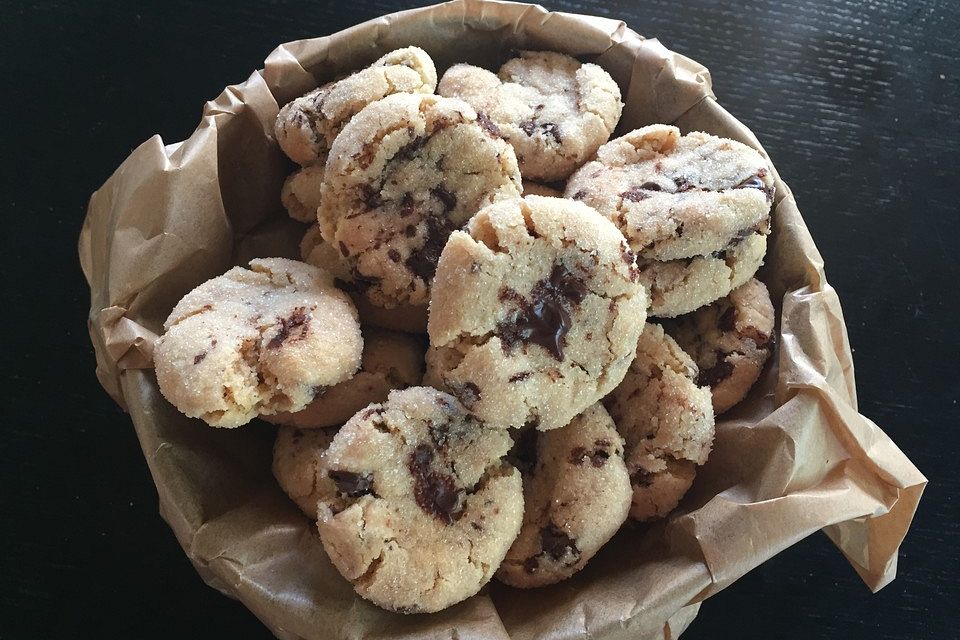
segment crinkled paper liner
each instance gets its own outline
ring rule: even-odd
[[[329,36],[280,45],[245,83],[229,87],[205,107],[199,127],[186,141],[165,146],[158,135],[141,144],[92,197],[80,239],[81,262],[91,288],[90,336],[96,349],[98,377],[108,392],[129,411],[159,493],[160,510],[205,582],[244,603],[280,638],[676,638],[695,616],[701,602],[782,549],[823,528],[871,589],[877,590],[894,578],[898,550],[927,481],[886,435],[857,409],[851,354],[838,297],[825,279],[822,261],[787,185],[777,178],[773,231],[762,277],[770,289],[780,318],[777,355],[747,399],[718,422],[714,452],[679,509],[667,521],[645,527],[630,523],[576,576],[553,587],[524,591],[493,583],[471,599],[438,614],[407,616],[386,612],[358,598],[329,562],[313,529],[273,481],[270,470],[272,430],[258,423],[236,430],[215,430],[182,416],[160,396],[151,368],[152,345],[170,308],[191,288],[254,256],[295,256],[303,227],[284,215],[278,196],[283,178],[292,168],[270,136],[279,105],[346,70],[360,68],[393,48],[418,44],[433,56],[440,71],[462,60],[494,68],[515,49],[551,49],[596,61],[611,73],[623,90],[626,106],[617,134],[657,121],[731,137],[761,149],[753,134],[715,102],[707,69],[610,19],[549,12],[535,5],[465,0],[389,15]]]

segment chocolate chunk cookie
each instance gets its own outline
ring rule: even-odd
[[[636,520],[645,521],[663,517],[675,508],[693,482],[696,466],[705,463],[711,448],[714,432],[714,419],[709,388],[697,384],[698,371],[695,363],[659,325],[648,324],[639,339],[636,356],[621,384],[603,401],[625,441],[625,456],[633,491],[630,516]]]
[[[324,170],[323,166],[308,166],[296,171],[285,180],[281,190],[281,201],[291,218],[300,222],[315,223],[317,218],[317,210],[320,206],[321,192],[321,186]]]
[[[303,166],[324,164],[335,139],[350,118],[369,104],[388,95],[403,92],[432,94],[438,81],[434,63],[426,52],[416,47],[408,47],[390,52],[365,69],[324,85],[290,102],[280,110],[275,125],[275,136],[280,147],[293,161]]]
[[[519,531],[524,512],[521,474],[503,460],[513,443],[506,431],[488,428],[468,414],[454,397],[430,388],[416,387],[391,393],[385,404],[371,406],[357,414],[338,432],[325,455],[318,483],[320,494],[318,528],[324,546],[333,564],[353,585],[358,594],[384,608],[405,613],[439,611],[476,593],[493,575]]]
[[[422,378],[424,345],[421,340],[407,334],[370,327],[363,327],[364,343],[361,368],[352,378],[328,388],[320,390],[313,401],[304,409],[296,413],[281,412],[264,418],[268,422],[308,429],[312,428],[338,426],[369,404],[386,401],[389,391],[420,384]]]
[[[279,427],[273,451],[273,474],[284,491],[311,520],[317,520],[317,506],[320,495],[317,489],[317,477],[322,455],[333,439],[333,432],[322,429],[301,430],[294,427]]]
[[[697,384],[711,386],[714,414],[719,415],[741,401],[758,378],[774,346],[774,310],[766,286],[756,279],[751,279],[720,300],[693,313],[665,323],[664,328],[696,362],[699,368]]]
[[[636,342],[646,316],[647,296],[639,282],[634,257],[621,233],[607,220],[583,204],[569,200],[530,196],[487,206],[472,218],[466,231],[452,234],[442,253],[438,267],[428,326],[431,348],[427,356],[427,382],[451,390],[471,412],[492,426],[507,428],[535,421],[541,430],[560,428],[619,384],[635,352]]]
[[[620,88],[607,72],[595,64],[582,64],[574,58],[560,53],[524,51],[504,64],[496,75],[484,69],[465,64],[454,65],[444,74],[438,86],[439,95],[460,98],[469,103],[481,114],[489,129],[503,136],[515,149],[523,176],[531,179],[549,181],[564,179],[594,154],[614,130],[622,112]]]
[[[306,263],[319,267],[333,274],[335,278],[334,283],[350,296],[357,308],[362,324],[408,333],[426,334],[428,310],[426,304],[416,305],[402,305],[389,309],[373,305],[363,293],[371,283],[351,270],[340,252],[322,238],[319,227],[316,223],[308,229],[300,245],[301,256]]]
[[[691,312],[722,297],[752,278],[762,264],[766,252],[768,227],[764,222],[760,227],[737,236],[723,249],[706,256],[666,261],[638,259],[637,263],[640,270],[640,282],[646,286],[650,294],[649,316],[667,318]]]
[[[333,286],[332,276],[315,267],[287,259],[271,258],[252,260],[249,269],[238,267],[195,288],[178,303],[164,324],[165,332],[155,345],[154,360],[159,390],[174,406],[189,417],[199,417],[212,426],[231,427],[242,425],[259,415],[302,410],[320,390],[350,378],[361,364],[362,341],[357,313],[348,297]]]
[[[520,190],[520,177],[512,147],[483,127],[472,108],[462,101],[429,95],[395,94],[370,105],[353,118],[334,143],[326,169],[319,218],[322,237],[341,252],[355,279],[366,286],[364,293],[376,306],[426,305],[439,255],[450,233],[464,224],[482,206],[501,199],[518,197]]]
[[[565,427],[544,433],[532,430],[517,441],[530,447],[532,455],[521,452],[520,457],[529,459],[529,465],[523,473],[525,510],[522,528],[496,575],[503,582],[521,588],[535,587],[559,582],[579,571],[616,532],[627,517],[632,494],[629,476],[623,457],[623,442],[606,410],[598,403],[591,406]]]
[[[708,255],[724,249],[732,240],[766,224],[773,199],[774,185],[768,162],[754,149],[735,141],[696,131],[682,136],[676,127],[657,124],[635,130],[602,146],[597,153],[597,159],[584,165],[567,183],[565,195],[592,206],[618,226],[640,258],[664,261]]]

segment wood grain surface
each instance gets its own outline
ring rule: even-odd
[[[374,0],[328,3],[278,0],[141,3],[77,2],[12,2],[0,1],[0,47],[5,70],[0,137],[4,330],[2,378],[7,411],[0,449],[0,638],[269,638],[269,633],[244,607],[203,585],[158,514],[155,491],[129,421],[98,386],[85,326],[88,300],[75,249],[87,199],[134,147],[156,132],[168,143],[190,135],[204,103],[229,83],[240,82],[279,42],[326,34],[411,4]],[[931,481],[901,553],[898,579],[874,596],[821,533],[775,557],[706,603],[684,639],[716,638],[960,638],[960,511],[957,507],[960,412],[957,405],[960,351],[958,312],[960,213],[956,204],[960,177],[960,74],[960,7],[956,1],[777,2],[587,0],[547,3],[548,8],[613,17],[710,67],[719,100],[756,133],[791,186],[824,258],[829,279],[841,296],[855,356],[861,411],[883,427]]]

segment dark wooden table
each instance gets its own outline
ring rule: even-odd
[[[0,638],[179,637],[268,638],[269,634],[244,607],[203,585],[157,512],[156,494],[128,419],[99,388],[85,328],[88,300],[74,248],[88,197],[136,145],[157,131],[170,143],[190,135],[205,100],[246,77],[279,42],[329,33],[404,6],[399,1],[367,0],[325,4],[305,1],[117,3],[71,1],[20,3],[0,1],[0,42],[4,71],[0,145],[4,324],[3,381],[5,407],[0,450]],[[957,257],[960,132],[960,8],[955,1],[751,1],[582,1],[549,3],[550,8],[614,17],[709,66],[720,102],[754,130],[793,189],[842,299],[856,360],[861,411],[884,427],[931,481],[901,553],[898,580],[873,596],[823,535],[814,535],[765,564],[704,605],[685,639],[710,638],[736,633],[738,638],[960,638],[960,511],[957,507],[960,412],[958,394],[960,262]]]

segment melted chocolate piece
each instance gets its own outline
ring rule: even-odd
[[[698,375],[696,380],[697,386],[708,386],[713,387],[732,375],[734,368],[732,364],[725,360],[726,354],[717,353],[717,363],[710,368],[701,370]]]
[[[560,128],[558,124],[550,122],[540,124],[540,127],[543,131],[543,135],[545,136],[549,135],[553,137],[555,142],[560,145],[561,141]]]
[[[638,202],[650,197],[642,188],[636,187],[632,187],[629,189],[621,193],[619,197],[634,202]]]
[[[267,344],[267,349],[278,348],[287,340],[294,341],[302,339],[306,336],[310,322],[310,316],[306,315],[304,307],[298,307],[286,318],[279,318],[280,328],[276,335]],[[293,334],[299,330],[298,336]]]
[[[416,205],[415,201],[410,193],[406,193],[401,200],[400,217],[403,218],[408,217],[416,212]]]
[[[522,122],[518,125],[524,133],[528,136],[532,136],[537,127],[536,123],[532,120],[528,120]]]
[[[394,262],[400,262],[401,258],[399,251],[394,248],[390,248],[387,254],[389,259]]]
[[[557,361],[564,361],[563,348],[572,322],[567,306],[571,303],[580,303],[584,298],[588,291],[583,281],[572,274],[561,264],[555,264],[549,279],[538,282],[531,292],[532,300],[528,302],[511,289],[505,288],[500,291],[500,300],[517,297],[520,309],[514,320],[498,324],[497,331],[505,352],[509,354],[515,345],[520,342],[537,344],[547,350]]]
[[[642,183],[639,188],[643,190],[654,191],[662,191],[662,187],[658,183],[649,181]]]
[[[484,131],[493,138],[501,138],[502,136],[500,129],[490,118],[486,113],[481,112],[477,112],[477,122]]]
[[[193,363],[195,365],[199,364],[207,355],[207,352],[203,352],[194,356]]]
[[[603,467],[610,457],[610,453],[606,449],[610,447],[610,442],[606,440],[598,440],[594,443],[596,447],[592,452],[588,451],[585,447],[579,446],[571,450],[569,462],[578,466],[583,464],[586,459],[589,459],[592,465],[597,468]]]
[[[481,393],[479,388],[475,383],[467,381],[469,382],[464,383],[457,389],[458,393],[455,394],[465,407],[469,409],[481,400]]]
[[[621,254],[622,260],[627,264],[632,266],[635,262],[636,256],[625,242],[621,242]]]
[[[432,279],[435,273],[440,254],[454,228],[453,224],[449,219],[432,216],[425,220],[427,231],[424,244],[419,250],[415,250],[405,261],[405,265],[416,275],[425,281]]]
[[[347,497],[354,498],[365,495],[372,494],[372,476],[369,474],[360,474],[353,472],[341,470],[329,470],[328,475],[334,482],[339,493]]]
[[[411,160],[417,152],[426,144],[430,136],[417,136],[399,150],[394,157],[395,159],[404,160]],[[411,134],[414,132],[411,128]]]
[[[416,226],[412,225],[407,225],[404,230],[404,235],[409,238],[416,236]]]
[[[444,208],[444,213],[448,213],[457,207],[457,196],[440,186],[434,188],[429,192],[440,201]]]
[[[585,190],[581,189],[576,192],[572,195],[572,199],[577,200],[581,200],[587,196],[588,192]]]
[[[565,532],[552,523],[541,529],[541,547],[545,553],[555,560],[559,561],[569,554],[573,555],[574,559],[570,564],[575,563],[579,558],[580,552],[576,545],[574,540]]]
[[[526,379],[532,375],[532,371],[524,371],[512,375],[508,378],[508,382],[513,383],[521,381]]]
[[[426,444],[419,444],[411,454],[408,463],[408,467],[414,479],[414,488],[415,500],[423,511],[432,515],[448,525],[453,523],[462,515],[461,500],[464,491],[457,488],[452,476],[435,472],[429,467],[435,455],[434,449]]]
[[[368,209],[375,209],[381,207],[383,203],[379,190],[368,184],[363,184],[360,188],[360,198]]]
[[[674,182],[676,186],[676,192],[680,193],[688,191],[695,190],[697,187],[688,181],[684,178],[675,178]]]

